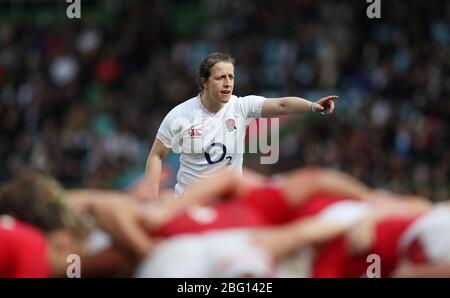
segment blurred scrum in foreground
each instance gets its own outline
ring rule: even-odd
[[[4,182],[26,165],[39,168],[55,176],[66,186],[126,187],[142,173],[150,146],[162,118],[172,107],[196,94],[195,72],[201,58],[213,51],[230,52],[236,59],[236,95],[257,94],[267,96],[294,95],[315,99],[324,94],[335,93],[340,96],[335,115],[328,118],[314,116],[282,120],[279,163],[272,165],[260,165],[258,155],[246,155],[246,165],[268,174],[306,165],[322,165],[341,169],[374,186],[383,186],[395,191],[420,193],[435,200],[448,199],[450,179],[450,119],[450,3],[444,0],[426,1],[381,1],[381,20],[366,17],[367,1],[250,1],[246,0],[162,1],[81,1],[81,19],[67,19],[65,1],[16,1],[0,1],[0,180]],[[176,160],[174,156],[166,168],[169,183]]]

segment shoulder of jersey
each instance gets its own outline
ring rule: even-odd
[[[193,110],[197,108],[197,96],[194,97],[189,99],[179,104],[173,108],[172,109],[170,112],[171,113],[181,113],[185,114],[187,113],[191,114],[193,111]]]
[[[241,104],[246,101],[246,96],[241,96],[243,97],[232,95],[230,101],[231,103],[236,104]]]
[[[230,100],[230,102],[232,102],[236,101],[242,97],[239,97],[235,95],[231,95]]]

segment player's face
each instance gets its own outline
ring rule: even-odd
[[[234,67],[232,63],[226,62],[218,62],[211,68],[210,73],[210,77],[205,81],[204,85],[205,91],[209,97],[217,100],[222,103],[227,103],[231,97],[234,85]]]

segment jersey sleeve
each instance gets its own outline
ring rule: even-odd
[[[172,148],[177,137],[180,133],[182,129],[181,128],[181,121],[180,117],[176,111],[172,109],[166,116],[163,120],[158,130],[156,137],[162,142],[164,146],[168,148]]]
[[[261,117],[262,107],[263,104],[266,99],[267,98],[260,96],[251,95],[247,96],[238,98],[241,109],[243,116],[246,120],[253,118],[257,118]]]

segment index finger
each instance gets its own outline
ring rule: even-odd
[[[333,95],[329,96],[328,96],[323,99],[327,101],[330,100],[335,100],[339,98],[339,96]]]

